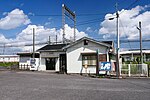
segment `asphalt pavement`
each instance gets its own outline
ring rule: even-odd
[[[139,79],[138,78],[134,79],[115,79],[97,78],[93,78],[77,75],[70,75],[60,74],[41,72],[37,72],[17,71],[0,71],[0,100],[150,100],[150,94],[149,96],[150,90],[150,80],[149,78],[145,78]]]
[[[6,67],[0,66],[0,71],[7,70],[9,69]]]

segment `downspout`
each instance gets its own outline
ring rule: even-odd
[[[96,76],[99,76],[99,49],[97,49],[97,58],[96,71]]]

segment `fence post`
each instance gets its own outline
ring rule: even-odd
[[[25,63],[24,65],[24,71],[25,69]]]
[[[147,68],[148,66],[148,78],[149,76],[150,65],[148,64]]]
[[[22,63],[21,65],[21,71],[22,69]]]
[[[129,63],[128,65],[128,72],[129,78],[131,75],[131,67]]]
[[[120,67],[120,77],[122,74],[122,67]],[[121,64],[120,66],[122,66]]]
[[[28,70],[28,63],[27,66],[26,70]]]

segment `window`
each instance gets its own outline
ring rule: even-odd
[[[88,45],[88,40],[84,40],[84,45]]]
[[[82,55],[82,63],[83,67],[85,65],[91,66],[95,66],[96,64],[96,55]]]

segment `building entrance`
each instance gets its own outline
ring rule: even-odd
[[[46,70],[55,70],[56,60],[56,58],[48,58],[44,59],[46,60]]]
[[[66,54],[60,54],[60,73],[67,73],[67,65]]]

